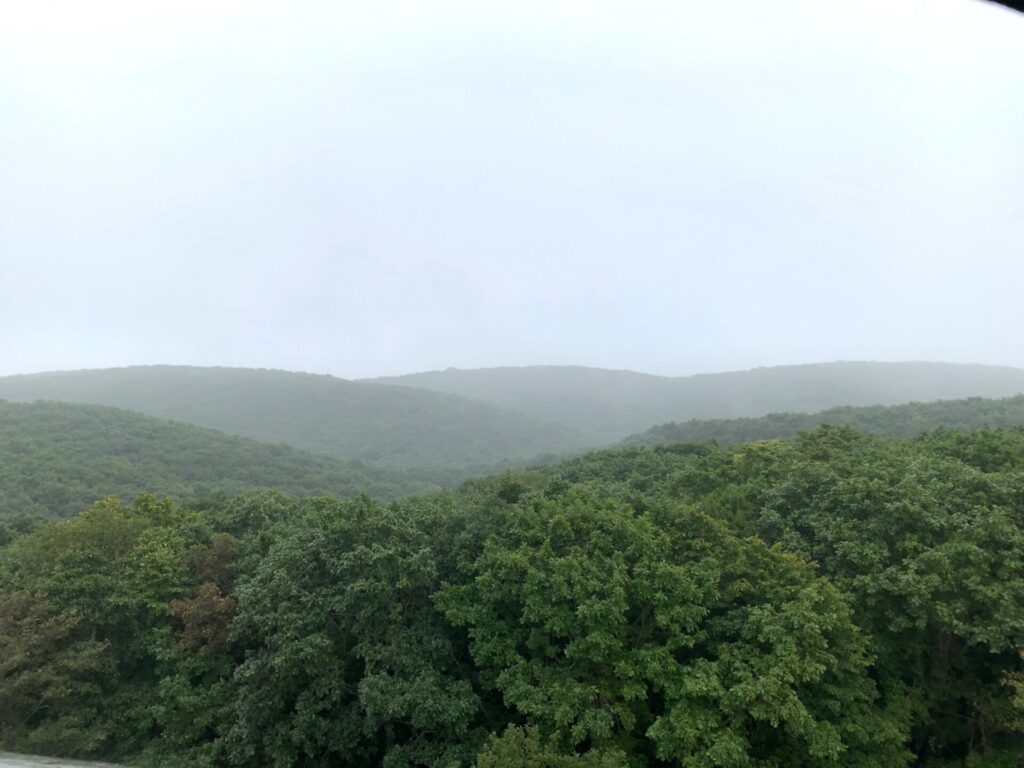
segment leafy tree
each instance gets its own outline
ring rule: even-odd
[[[244,765],[293,766],[325,763],[349,766],[450,766],[470,756],[479,737],[473,727],[479,711],[478,699],[459,668],[446,622],[430,601],[439,584],[434,533],[444,526],[431,514],[411,514],[401,506],[381,507],[366,499],[346,504],[324,500],[311,504],[310,512],[273,543],[253,573],[239,581],[235,637],[250,649],[237,672],[237,719],[230,735],[231,762]]]
[[[484,684],[500,691],[506,704],[565,751],[622,750],[636,765],[665,761],[694,768],[764,764],[783,766],[892,766],[906,763],[899,735],[874,708],[875,688],[868,676],[864,642],[839,594],[795,559],[771,551],[758,541],[734,539],[722,525],[688,508],[672,508],[641,514],[583,493],[572,493],[556,501],[536,499],[518,506],[472,564],[462,584],[449,586],[438,599],[453,622],[468,629],[472,653]]]
[[[107,644],[84,636],[78,630],[78,621],[53,610],[40,596],[12,591],[0,596],[0,747],[53,754],[89,754],[103,743],[107,732],[96,716],[105,681],[113,671]]]
[[[186,588],[183,529],[173,526],[175,514],[170,504],[140,496],[131,506],[124,506],[111,499],[96,504],[77,518],[60,524],[48,524],[15,541],[5,554],[1,576],[7,609],[3,635],[12,665],[7,677],[13,689],[37,688],[49,678],[48,688],[35,695],[54,702],[23,720],[17,738],[7,737],[15,749],[59,742],[63,753],[84,755],[131,748],[147,735],[134,719],[154,679],[153,644],[165,629],[170,600]],[[17,663],[20,654],[47,654],[39,667]]]
[[[1021,669],[1018,651],[1024,632],[1024,535],[1020,510],[1007,505],[1009,497],[999,478],[955,460],[920,453],[898,443],[881,443],[845,430],[823,430],[798,440],[784,479],[766,490],[758,528],[762,536],[820,564],[836,585],[852,597],[859,623],[872,633],[877,677],[892,704],[908,710],[912,725],[911,747],[921,757],[964,759],[973,754],[994,756],[1001,746],[1000,739],[1016,729],[1005,678]],[[1004,438],[996,433],[979,433],[972,438],[972,453],[994,454],[982,445],[1001,446]],[[1006,462],[982,460],[984,466],[1001,466]],[[1017,754],[1015,737],[1006,748]]]

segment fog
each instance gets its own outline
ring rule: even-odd
[[[1024,16],[971,0],[638,3],[498,2],[493,3],[105,2],[41,2],[13,4],[0,19],[0,373],[160,362],[278,367],[357,377],[448,367],[566,363],[675,374],[838,359],[922,359],[1023,365],[1024,279]]]

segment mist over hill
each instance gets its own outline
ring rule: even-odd
[[[398,470],[374,467],[360,461],[345,461],[298,450],[287,445],[263,443],[188,424],[178,423],[104,406],[48,402],[14,403],[0,401],[0,517],[21,513],[61,518],[76,514],[96,500],[113,494],[126,500],[143,491],[184,499],[237,494],[256,486],[271,487],[299,496],[328,495],[350,497],[366,493],[390,498],[440,488],[441,482]]]
[[[19,375],[0,378],[0,397],[12,401],[50,400],[111,406],[348,460],[356,459],[384,466],[418,470],[418,477],[431,483],[492,472],[500,466],[615,443],[659,424],[696,420],[759,417],[774,413],[813,413],[842,406],[857,407],[973,397],[1008,397],[1024,392],[1024,370],[1006,367],[936,363],[884,363],[851,362],[778,367],[683,377],[667,377],[631,372],[564,366],[437,371],[366,381],[349,381],[331,376],[262,369],[150,366]]]
[[[1024,392],[1024,369],[997,366],[920,362],[834,362],[677,377],[667,377],[633,372],[570,366],[509,367],[466,370],[451,369],[375,379],[371,381],[418,387],[481,400],[586,433],[597,442],[613,442],[662,422],[696,419],[750,417],[776,412],[814,412],[838,406],[890,405],[909,402],[970,397],[1008,397]]]
[[[286,443],[301,449],[347,459],[359,459],[399,467],[454,467],[487,471],[502,461],[531,459],[541,453],[561,453],[587,446],[589,437],[570,427],[550,423],[488,403],[424,389],[345,380],[330,376],[261,369],[142,366],[134,367],[21,375],[0,378],[0,398],[14,401],[51,400],[105,405],[199,425],[267,442]]]
[[[864,433],[887,437],[913,437],[924,432],[938,429],[971,430],[982,428],[1024,428],[1024,394],[1013,397],[1001,399],[973,398],[891,406],[839,407],[815,413],[775,413],[755,418],[697,420],[659,425],[625,439],[621,445],[634,446],[647,446],[715,440],[720,443],[740,443],[762,440],[791,438],[801,432],[808,432],[823,424],[850,426]]]

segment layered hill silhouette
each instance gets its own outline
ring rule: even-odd
[[[712,440],[725,444],[789,438],[801,432],[809,432],[823,424],[849,426],[859,431],[883,437],[912,437],[937,429],[970,430],[985,428],[1024,428],[1024,394],[1010,398],[996,399],[972,398],[891,406],[839,407],[815,413],[778,413],[756,418],[697,420],[659,425],[625,439],[622,446],[649,446]]]
[[[403,470],[403,475],[380,481],[402,488],[431,487],[521,462],[613,444],[658,424],[788,413],[811,414],[839,406],[885,405],[979,396],[1006,397],[1024,392],[1024,370],[992,366],[927,363],[829,363],[675,378],[580,367],[537,367],[439,371],[371,381],[350,381],[330,376],[261,369],[147,366],[0,377],[0,399],[21,402],[44,400],[103,405],[208,428],[269,443],[279,443],[337,459],[362,461],[367,472],[371,466]],[[685,428],[691,440],[726,427]],[[786,418],[786,423],[810,423],[814,417]]]
[[[570,427],[550,423],[491,404],[430,390],[344,380],[331,376],[260,369],[142,366],[134,367],[21,375],[0,378],[0,398],[12,401],[50,400],[106,405],[206,427],[267,442],[285,443],[301,449],[346,459],[358,459],[398,467],[456,467],[486,471],[500,462],[530,459],[544,452],[561,453],[586,446],[589,438]]]
[[[978,396],[996,398],[1024,393],[1024,369],[996,366],[937,363],[836,362],[832,363],[774,367],[735,372],[672,377],[582,367],[548,366],[462,370],[452,369],[376,379],[372,381],[422,388],[477,399],[568,427],[588,435],[591,443],[611,443],[656,424],[697,419],[752,417],[781,412],[814,412],[838,406],[884,405]]]
[[[234,495],[261,485],[299,496],[328,495],[350,497],[366,493],[390,498],[438,488],[437,484],[401,471],[371,467],[357,461],[345,461],[302,451],[286,445],[270,445],[188,424],[173,422],[111,407],[49,402],[15,403],[0,401],[0,518],[19,513],[61,517],[77,514],[96,500],[113,494],[127,500],[142,491],[184,499],[200,499],[219,494]]]

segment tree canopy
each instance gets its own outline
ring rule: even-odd
[[[455,491],[398,500],[295,498],[265,490],[185,508],[145,494],[128,503],[104,499],[70,520],[10,531],[0,551],[0,744],[3,748],[165,766],[478,766],[776,768],[875,767],[1010,768],[1024,759],[1024,430],[933,431],[913,439],[871,437],[846,427],[823,427],[795,439],[722,446],[710,442],[598,452],[555,465],[470,482]]]

